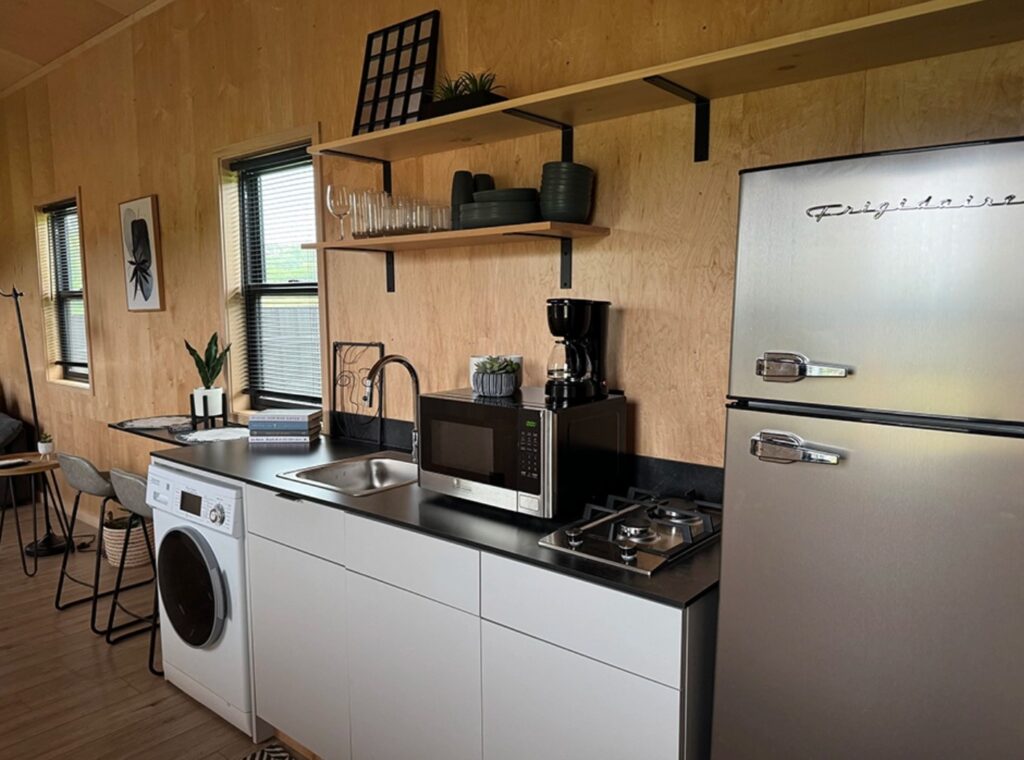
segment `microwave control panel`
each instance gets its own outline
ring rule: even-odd
[[[541,493],[543,457],[542,452],[542,425],[541,412],[533,410],[521,410],[519,414],[518,449],[518,492],[537,495]]]

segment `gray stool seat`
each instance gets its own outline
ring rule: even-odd
[[[114,498],[115,493],[108,473],[101,472],[89,461],[81,457],[63,453],[59,453],[58,458],[62,472],[67,482],[74,490],[102,498]]]
[[[126,510],[145,520],[152,520],[152,510],[146,502],[146,494],[147,482],[145,478],[137,474],[114,468],[110,473],[110,479],[118,503]]]

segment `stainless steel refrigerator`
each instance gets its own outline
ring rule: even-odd
[[[833,160],[745,172],[742,178],[726,451],[724,531],[712,759],[1024,758],[1024,141],[1001,141]]]

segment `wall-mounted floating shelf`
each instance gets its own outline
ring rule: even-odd
[[[556,129],[561,131],[561,160],[573,160],[573,127],[693,103],[694,107],[694,161],[706,161],[710,153],[710,100],[1024,39],[1024,3],[1020,0],[930,0],[901,8],[621,74],[517,98],[463,112],[310,146],[310,154],[381,163],[385,190],[390,191],[391,162],[532,135]],[[388,292],[394,292],[393,252],[401,242],[410,249],[413,236],[375,240],[386,254]],[[562,288],[571,287],[572,236],[547,235],[562,239]],[[431,237],[432,247],[485,244],[471,236],[446,239]],[[316,244],[327,249],[360,250],[331,244]]]
[[[395,251],[405,251],[530,242],[539,238],[558,240],[562,243],[560,278],[563,288],[571,287],[571,255],[567,255],[565,243],[578,238],[607,236],[611,231],[607,228],[590,225],[544,221],[523,224],[392,236],[305,244],[301,247],[308,249],[375,252],[389,254]],[[393,291],[393,270],[389,280]]]
[[[702,138],[707,139],[709,103],[712,99],[1024,39],[1024,4],[1018,0],[931,0],[910,6],[643,69],[513,99],[459,113],[315,145],[309,151],[316,155],[340,155],[394,161],[541,133],[555,126],[578,126],[680,105],[684,100],[696,104],[697,135],[694,158],[700,160]]]

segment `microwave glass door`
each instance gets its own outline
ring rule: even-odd
[[[515,489],[517,485],[517,473],[518,410],[513,407],[503,407],[423,397],[421,401],[421,466],[424,470],[498,487]]]

